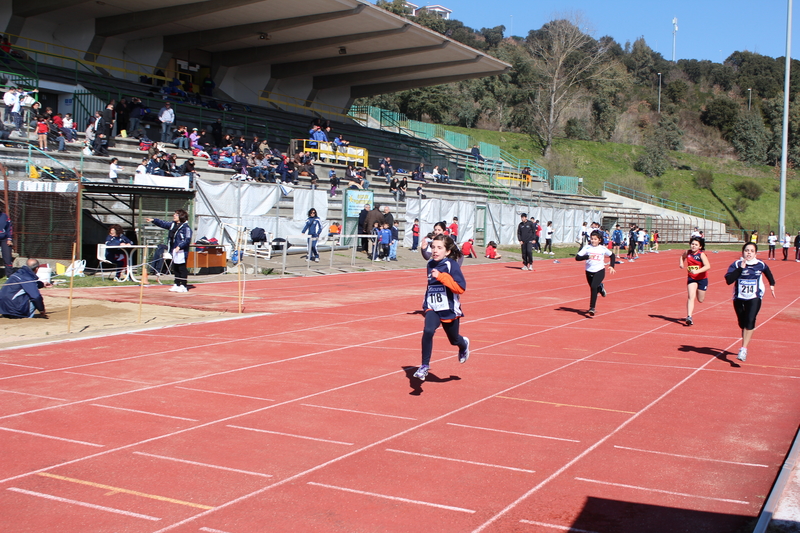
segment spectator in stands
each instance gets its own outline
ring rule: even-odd
[[[266,156],[269,156],[272,152],[267,140],[265,139],[264,139],[259,142],[258,147],[258,151],[262,153]],[[254,140],[258,138],[256,137],[255,136]]]
[[[147,164],[149,160],[148,158],[143,158],[140,163],[137,167],[135,171],[135,174],[139,175],[140,174],[147,174]]]
[[[441,182],[449,184],[450,180],[448,172],[447,167],[441,167],[439,173],[440,171],[440,180]]]
[[[258,138],[258,136],[254,136],[252,141],[248,142],[245,148],[247,153],[263,153],[260,146],[261,142]]]
[[[416,170],[412,174],[412,180],[420,181],[426,184],[429,182],[425,178],[424,163],[420,163]]]
[[[404,193],[402,196],[399,187],[399,181],[396,175],[391,180],[389,187],[390,192],[396,201],[401,201],[404,197]]]
[[[221,149],[232,152],[234,140],[230,134],[226,134],[222,139],[221,143],[219,146]]]
[[[341,134],[334,138],[334,142],[335,146],[339,149],[341,149],[349,147],[349,141],[344,140],[342,134]]]
[[[188,135],[189,145],[192,150],[196,149],[200,150],[204,148],[199,144],[200,135],[197,128],[193,128],[191,133]]]
[[[6,140],[10,138],[11,132],[7,128],[3,122],[4,121],[0,121],[0,141]]]
[[[108,155],[108,140],[105,133],[100,133],[96,135],[93,145],[93,149],[94,155],[104,157]]]
[[[247,159],[244,153],[241,148],[236,148],[232,158],[232,167],[237,173],[242,174],[248,174],[248,168]]]
[[[203,150],[210,153],[213,149],[216,144],[211,134],[205,129],[200,129],[200,135],[198,141]]]
[[[170,138],[170,130],[175,121],[175,113],[170,102],[166,102],[159,112],[158,118],[162,125],[161,138],[161,142],[169,142]]]
[[[16,98],[17,87],[9,86],[4,94],[3,99],[5,105],[4,122],[12,122],[12,111],[14,103],[17,97]]]
[[[179,168],[179,175],[189,177],[189,187],[192,188],[195,180],[199,175],[195,170],[195,162],[194,158],[188,158]]]
[[[421,183],[416,189],[416,193],[419,199],[425,199],[428,197],[424,194],[423,190],[423,186]]]
[[[394,170],[392,166],[390,157],[385,157],[379,161],[379,166],[377,174],[378,176],[382,176],[386,178],[387,183],[389,183],[391,178],[394,174]]]
[[[336,196],[336,191],[340,184],[340,180],[337,176],[335,170],[329,170],[330,194],[331,198]]]
[[[161,166],[161,158],[159,153],[155,153],[149,160],[146,166],[147,174],[164,176],[164,172]]]
[[[133,97],[128,107],[128,128],[127,132],[130,137],[139,136],[139,127],[141,119],[146,112],[141,100],[137,97]]]
[[[129,129],[130,106],[125,97],[121,98],[114,108],[116,115],[116,121],[118,134],[122,134],[124,130],[127,136]]]
[[[476,162],[481,162],[485,161],[484,157],[481,155],[480,150],[478,145],[474,145],[472,148],[471,153],[472,157],[474,158]]]
[[[432,177],[433,177],[435,182],[439,182],[441,177],[441,173],[440,175],[438,164],[437,166],[434,166],[431,172]]]
[[[39,149],[43,151],[47,151],[47,135],[49,128],[46,121],[44,116],[39,115],[36,119],[37,121],[36,130],[38,138],[38,143]]]
[[[175,137],[172,142],[179,148],[184,151],[189,151],[189,145],[188,128],[184,125],[180,125],[175,132]]]
[[[67,142],[73,142],[77,136],[77,132],[74,127],[74,121],[71,114],[67,113],[62,120],[62,131],[64,132]]]
[[[25,97],[32,93],[38,93],[38,89],[28,92],[22,91],[21,89],[17,89],[14,93],[14,97],[12,104],[11,116],[18,133],[18,135],[22,136],[22,114],[21,112],[22,102]]]
[[[203,79],[202,85],[202,90],[204,95],[209,97],[213,96],[213,90],[215,87],[215,83],[212,78],[210,74]]]
[[[400,197],[400,201],[404,200],[407,194],[407,190],[408,186],[407,178],[403,175],[400,180],[398,185],[398,189],[400,193],[401,199]]]
[[[38,278],[36,273],[40,265],[37,259],[27,259],[26,265],[19,269],[13,274],[9,276],[7,280],[0,290],[0,314],[6,318],[33,318],[38,309],[40,318],[48,318],[42,296],[38,289],[51,286],[42,282]]]
[[[241,135],[240,138],[233,143],[233,147],[236,149],[240,149],[243,153],[247,153],[247,149],[249,144],[247,140],[245,139],[244,135]]]
[[[114,110],[115,102],[113,99],[106,107],[102,114],[103,120],[103,133],[105,134],[107,141],[109,147],[115,147],[113,134],[115,121],[115,114]]]
[[[109,177],[112,182],[116,183],[117,181],[119,171],[124,169],[118,164],[119,162],[118,158],[112,158],[112,159],[109,165]]]
[[[215,123],[211,127],[211,134],[213,138],[214,144],[218,148],[222,147],[223,132],[223,128],[222,119],[218,118]]]

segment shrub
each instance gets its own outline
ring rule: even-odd
[[[734,209],[738,212],[743,214],[746,210],[749,204],[748,200],[742,197],[738,197],[734,205]]]
[[[577,118],[571,118],[567,120],[565,128],[565,134],[567,138],[577,140],[589,140],[590,136],[586,126],[585,121]]]
[[[712,171],[706,169],[702,169],[697,172],[694,177],[695,183],[698,188],[711,190],[713,187],[714,177]]]
[[[762,186],[753,180],[743,180],[734,186],[735,190],[739,192],[742,196],[744,198],[755,201],[758,200],[764,191]]]

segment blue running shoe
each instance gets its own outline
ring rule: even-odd
[[[469,338],[465,337],[463,337],[464,340],[466,344],[465,348],[463,350],[459,350],[458,358],[460,363],[462,364],[466,362],[468,360],[469,356],[469,342],[470,344]]]
[[[429,365],[421,365],[415,373],[414,376],[424,382],[429,372]]]

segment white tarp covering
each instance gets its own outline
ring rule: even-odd
[[[294,221],[305,221],[308,217],[308,212],[312,207],[316,210],[319,218],[323,221],[327,221],[328,201],[329,195],[327,191],[317,189],[313,190],[295,188],[293,194],[293,217]]]
[[[276,205],[280,198],[280,190],[276,185],[234,181],[226,182],[212,182],[197,179],[196,186],[197,190],[195,216],[196,214],[197,237],[216,238],[227,245],[236,240],[236,229],[224,225],[240,226],[248,228],[261,227],[268,231],[270,225],[268,213]]]
[[[433,231],[433,227],[436,222],[443,221],[449,226],[452,222],[453,217],[458,217],[459,229],[458,242],[460,243],[474,237],[476,202],[429,199],[408,198],[406,208],[405,231],[403,245],[409,248],[412,244],[412,229],[415,217],[420,220],[420,238]]]
[[[148,186],[167,187],[189,189],[189,176],[174,177],[172,176],[162,176],[146,174],[135,174],[134,179],[134,184],[137,185]]]

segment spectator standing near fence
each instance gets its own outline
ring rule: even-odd
[[[458,359],[461,364],[465,363],[469,357],[469,338],[459,335],[460,319],[463,315],[458,297],[466,291],[466,283],[458,261],[462,254],[451,237],[443,235],[436,235],[431,242],[431,258],[427,266],[427,288],[423,305],[425,319],[422,337],[422,363],[413,376],[424,382],[429,372],[433,345],[433,338],[440,325],[444,329],[450,344],[459,348]]]
[[[536,236],[536,232],[534,224],[532,221],[528,220],[527,213],[522,213],[520,216],[522,221],[518,224],[517,235],[521,248],[523,266],[521,270],[530,271],[534,270],[532,265],[533,261],[532,253],[534,241]]]
[[[790,232],[786,232],[782,242],[783,261],[788,261],[788,254],[792,241],[792,239],[789,233]]]
[[[458,243],[459,226],[458,221],[458,217],[453,217],[452,222],[447,228],[451,237],[453,238],[454,242]]]
[[[168,291],[173,292],[185,293],[188,292],[187,284],[188,282],[188,270],[186,263],[192,236],[192,231],[188,224],[188,214],[184,209],[179,209],[174,212],[172,222],[163,221],[159,219],[149,218],[145,219],[149,222],[168,231],[169,248],[172,258],[172,262],[175,279],[175,285]]]
[[[774,232],[775,231],[770,231],[770,232],[767,238],[768,242],[769,249],[768,256],[768,260],[775,260],[775,250],[778,239]]]
[[[419,243],[420,228],[419,219],[415,217],[412,227],[412,244],[411,251],[416,251],[418,247]]]
[[[170,130],[176,119],[175,113],[170,102],[166,102],[159,112],[158,117],[162,127],[161,136],[161,142],[165,143],[170,142]]]
[[[368,215],[370,211],[370,204],[365,204],[363,208],[359,213],[357,232],[363,235],[367,235],[371,230],[366,224],[366,220]],[[368,254],[369,246],[369,237],[361,237],[361,250],[366,254]]]
[[[554,232],[552,221],[548,221],[545,231],[546,239],[546,244],[544,249],[544,253],[546,253],[550,255],[554,255],[554,252],[552,250],[552,240]],[[618,253],[618,247],[617,250]]]

